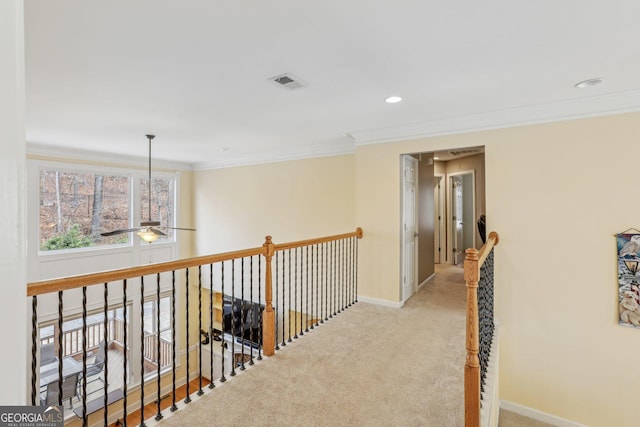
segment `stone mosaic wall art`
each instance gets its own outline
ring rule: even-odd
[[[640,231],[633,229],[616,235],[618,259],[618,290],[619,324],[627,326],[640,328]]]

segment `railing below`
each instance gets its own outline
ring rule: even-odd
[[[467,352],[465,366],[465,427],[479,427],[481,418],[481,404],[483,383],[486,376],[493,338],[494,326],[493,303],[493,247],[499,243],[499,235],[495,232],[490,232],[486,243],[479,251],[474,248],[466,249],[466,258],[464,264],[464,275],[467,288],[466,343]]]
[[[105,426],[117,420],[126,427],[128,414],[137,409],[142,420],[150,416],[146,404],[156,401],[155,420],[163,418],[161,402],[166,395],[172,395],[171,411],[177,410],[176,387],[185,385],[187,405],[193,393],[204,394],[203,385],[212,388],[258,360],[291,343],[357,302],[357,275],[358,241],[362,236],[362,229],[355,232],[275,245],[269,236],[261,247],[176,261],[31,283],[26,288],[32,307],[32,327],[31,404],[64,404],[78,416],[83,426],[102,422]],[[40,348],[45,344],[55,347],[55,362],[44,371],[40,358]],[[39,315],[46,306],[47,325],[54,325],[53,337],[39,337]],[[94,314],[103,321],[88,324],[87,318]],[[57,318],[51,319],[53,306],[57,306]],[[95,307],[103,307],[88,314],[88,306]],[[68,381],[76,381],[75,387],[67,387]],[[198,382],[195,391],[191,383],[194,379]],[[113,317],[114,310],[118,310],[118,318]]]

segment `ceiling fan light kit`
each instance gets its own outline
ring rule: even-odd
[[[101,233],[101,236],[110,236],[127,233],[135,231],[138,236],[144,241],[150,243],[154,242],[161,236],[166,236],[166,234],[158,228],[191,231],[196,231],[195,229],[189,228],[184,228],[161,226],[160,221],[151,221],[151,142],[156,136],[148,133],[146,136],[149,144],[148,169],[148,220],[140,222],[139,228],[122,229]]]

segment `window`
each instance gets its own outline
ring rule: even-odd
[[[148,363],[145,363],[145,376],[157,373],[157,367],[159,361],[161,369],[172,366],[172,344],[171,321],[171,299],[170,295],[165,295],[160,298],[159,305],[157,299],[149,300],[144,303],[144,354],[145,358]],[[160,342],[160,352],[158,355],[158,339]],[[158,311],[159,309],[160,321],[158,324]]]
[[[120,229],[134,228],[144,221],[158,221],[162,227],[175,227],[176,176],[165,174],[151,178],[151,197],[149,197],[148,178],[142,177],[138,171],[128,174],[118,171],[101,173],[79,170],[60,169],[54,166],[47,165],[38,171],[39,187],[39,236],[38,247],[41,252],[48,252],[62,250],[130,244],[133,234],[126,233],[105,237],[101,236],[102,232]],[[166,235],[159,238],[166,242],[175,240],[173,230],[166,229]],[[134,244],[140,239],[133,238]]]
[[[130,176],[120,175],[95,174],[88,172],[71,172],[56,170],[41,170],[39,178],[40,184],[39,250],[47,251],[129,243],[129,233],[107,237],[99,236],[102,231],[130,227]]]
[[[152,177],[151,182],[151,206],[149,209],[149,197],[148,178],[144,178],[140,180],[140,198],[141,202],[140,211],[140,217],[141,221],[159,221],[161,226],[174,227],[174,179],[161,177]],[[169,229],[166,236],[161,236],[160,239],[173,239],[173,230]]]

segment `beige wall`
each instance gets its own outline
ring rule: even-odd
[[[640,352],[640,331],[617,325],[617,270],[614,234],[631,227],[640,228],[637,212],[640,200],[632,195],[637,179],[631,161],[640,155],[640,113],[614,116],[357,147],[356,158],[357,223],[366,230],[361,245],[359,288],[363,295],[399,301],[399,177],[398,156],[403,153],[432,151],[448,148],[484,145],[486,165],[486,207],[489,229],[500,232],[500,243],[496,251],[496,311],[502,324],[501,377],[500,391],[502,399],[592,426],[631,426],[637,424],[637,415],[628,409],[635,407],[637,399],[637,356]]]
[[[346,232],[355,231],[354,155],[341,155],[223,169],[196,171],[193,178],[194,191],[193,202],[195,207],[194,218],[198,232],[195,237],[196,254],[200,255],[261,246],[267,234],[272,235],[275,243],[304,239]]]

